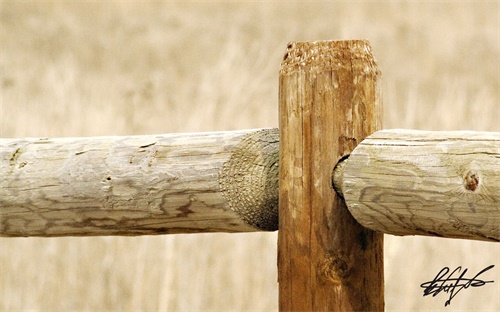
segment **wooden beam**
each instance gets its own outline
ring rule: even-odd
[[[457,131],[451,132],[404,130],[383,130],[375,133],[360,143],[346,160],[336,168],[334,175],[334,184],[343,195],[349,209],[358,222],[368,228],[385,233],[397,235],[427,235],[454,238],[461,238],[500,242],[500,133],[490,132]]]
[[[280,183],[278,261],[279,299],[280,311],[380,311],[384,309],[383,270],[383,235],[364,228],[352,217],[341,198],[336,195],[331,182],[333,168],[342,157],[349,154],[357,144],[370,134],[381,128],[381,87],[380,74],[367,41],[290,42],[282,64],[280,76],[279,114],[280,118]]]
[[[201,232],[242,232],[262,230],[276,230],[278,225],[278,129],[244,130],[243,131],[115,137],[64,138],[46,139],[0,139],[0,236],[52,236],[133,235]]]

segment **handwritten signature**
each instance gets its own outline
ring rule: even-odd
[[[466,268],[461,272],[462,268],[460,265],[449,274],[451,268],[445,267],[436,275],[432,281],[426,282],[421,284],[420,287],[424,288],[423,296],[432,295],[434,297],[442,291],[450,294],[449,299],[445,303],[445,307],[450,305],[451,301],[462,289],[466,289],[469,287],[479,287],[484,285],[487,283],[492,283],[495,281],[485,281],[478,279],[480,275],[494,267],[494,265],[490,265],[478,273],[471,279],[464,277],[468,269]],[[461,274],[457,277],[454,277],[454,273]]]

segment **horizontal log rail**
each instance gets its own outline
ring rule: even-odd
[[[500,133],[492,132],[452,131],[381,130],[375,133],[365,139],[356,147],[347,160],[338,164],[333,175],[337,191],[342,194],[351,213],[359,223],[370,229],[394,235],[427,235],[452,238],[461,238],[500,242]]]
[[[132,235],[207,232],[244,232],[262,230],[276,230],[278,225],[278,171],[279,135],[276,129],[244,130],[243,131],[139,136],[40,139],[0,139],[0,236],[78,236],[101,235]]]
[[[278,226],[278,166],[279,136],[277,128],[239,131],[138,136],[40,139],[0,139],[0,236],[60,236],[133,235],[208,232],[240,232],[276,230]],[[338,163],[333,174],[333,185],[344,198],[350,211],[357,221],[365,227],[385,233],[397,235],[426,235],[500,242],[500,132],[384,130],[375,133],[361,142],[346,160]]]

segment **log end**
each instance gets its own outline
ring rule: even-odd
[[[219,174],[219,186],[224,199],[228,202],[230,209],[234,211],[247,223],[261,230],[274,231],[278,229],[278,199],[279,189],[278,185],[279,133],[278,129],[262,129],[245,136],[232,153],[229,160],[225,162]]]

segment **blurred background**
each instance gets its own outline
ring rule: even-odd
[[[213,2],[185,3],[118,1],[107,2],[61,1],[2,1],[0,7],[0,137],[41,137],[145,134],[278,127],[278,70],[288,42],[341,39],[369,39],[383,76],[384,128],[407,128],[429,130],[459,130],[500,131],[500,5],[498,1],[422,2],[271,2],[267,3]],[[0,238],[0,311],[138,310],[151,311],[276,311],[278,306],[276,233],[202,234],[142,237],[49,238]],[[385,236],[385,279],[386,311],[444,310],[500,311],[500,244],[451,239]],[[432,279],[442,267],[463,265],[473,275],[492,263],[496,266],[483,277],[495,281],[482,287],[463,290],[444,308],[448,294],[424,297],[420,284]]]

